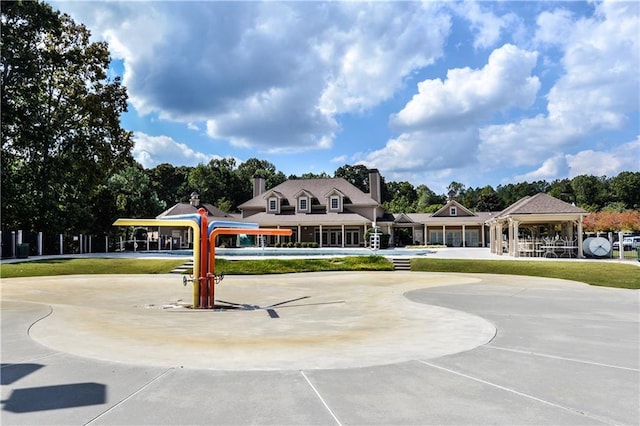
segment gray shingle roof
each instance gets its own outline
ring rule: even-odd
[[[199,208],[206,208],[209,217],[229,218],[231,215],[225,212],[210,204],[205,203],[197,207],[194,206],[189,203],[178,203],[173,206],[158,215],[157,218],[166,216],[170,216],[186,214],[197,214]]]
[[[539,193],[533,196],[528,196],[519,200],[498,214],[497,217],[505,217],[511,215],[534,214],[559,214],[570,213],[574,214],[587,213],[584,209],[580,208],[551,196],[545,193]]]
[[[325,204],[325,196],[335,189],[345,195],[345,204],[364,205],[377,205],[378,203],[370,197],[370,194],[363,192],[343,178],[325,178],[323,179],[294,179],[288,180],[247,201],[239,206],[240,209],[245,209],[266,208],[264,196],[272,191],[276,191],[289,201],[290,205],[295,205],[295,195],[304,190],[311,194],[313,197],[319,200],[320,204]]]

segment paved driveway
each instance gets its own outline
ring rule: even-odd
[[[190,291],[173,276],[140,276],[60,277],[41,279],[7,279],[2,281],[2,424],[215,424],[326,425],[402,424],[639,424],[640,372],[640,300],[638,291],[593,287],[569,281],[494,275],[393,272],[385,273],[320,273],[262,277],[227,277],[218,288],[217,298],[241,308],[218,312],[189,310]]]

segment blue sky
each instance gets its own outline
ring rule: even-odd
[[[94,40],[107,40],[112,54],[111,76],[120,75],[129,92],[129,112],[122,117],[123,127],[135,133],[134,157],[147,168],[166,162],[176,165],[195,165],[213,158],[234,157],[238,164],[252,157],[270,161],[284,174],[331,173],[344,164],[362,164],[379,169],[388,181],[407,181],[443,193],[452,180],[471,187],[563,178],[584,174],[615,176],[622,171],[640,171],[640,2],[520,1],[410,2],[185,2],[173,1],[84,2],[56,1],[51,4],[90,28]]]

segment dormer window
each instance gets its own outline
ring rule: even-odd
[[[306,197],[300,197],[298,201],[298,203],[299,209],[298,207],[299,212],[307,212],[308,210],[308,198]]]
[[[278,210],[278,200],[276,197],[272,197],[268,199],[268,211],[271,212],[277,212]]]
[[[339,211],[340,209],[340,197],[336,195],[330,197],[330,210],[333,211]]]
[[[457,216],[457,208],[453,206],[451,207],[450,208],[450,216]]]

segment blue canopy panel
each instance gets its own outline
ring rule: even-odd
[[[256,223],[241,222],[233,221],[213,221],[208,224],[208,236],[212,233],[215,228],[233,228],[252,229],[256,229],[260,226]]]

